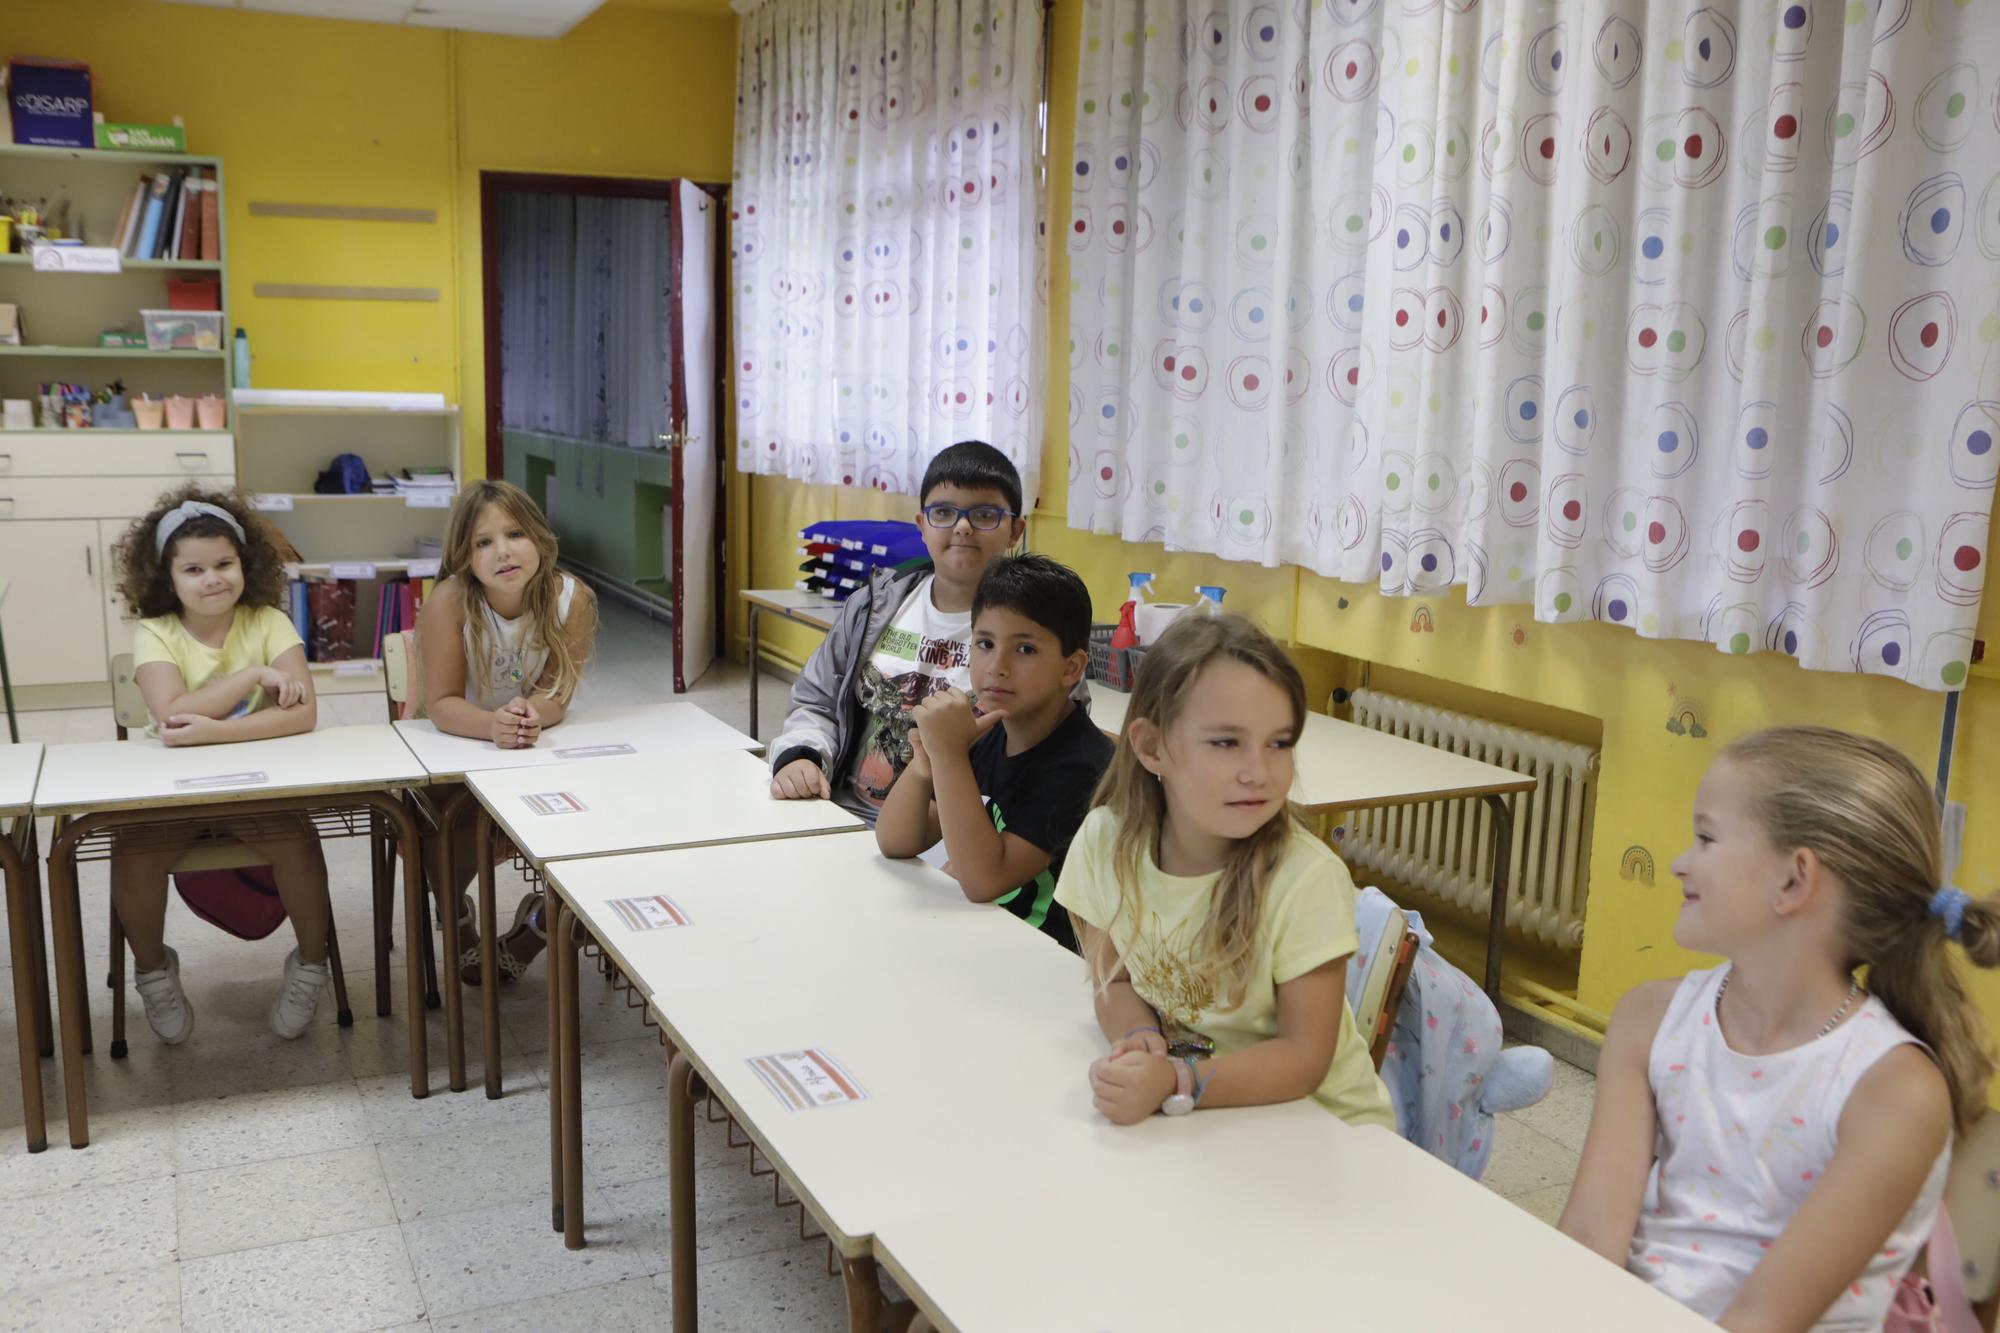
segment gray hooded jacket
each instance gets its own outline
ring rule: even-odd
[[[911,595],[934,569],[931,561],[922,558],[892,569],[873,570],[866,584],[849,595],[839,617],[796,678],[782,731],[767,747],[773,773],[800,758],[814,759],[827,777],[835,802],[873,823],[877,811],[856,797],[845,778],[862,732],[862,709],[856,697],[856,679],[874,644]],[[1080,680],[1073,696],[1088,709],[1088,685]]]

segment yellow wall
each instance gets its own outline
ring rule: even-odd
[[[1068,366],[1052,356],[1047,384],[1042,496],[1030,530],[1030,544],[1078,568],[1102,611],[1123,600],[1126,570],[1149,568],[1176,599],[1207,581],[1228,586],[1228,602],[1302,648],[1388,666],[1601,719],[1603,764],[1593,847],[1590,906],[1577,997],[1584,1006],[1606,1013],[1629,986],[1700,964],[1669,939],[1679,896],[1667,867],[1686,844],[1694,787],[1718,747],[1742,732],[1777,723],[1815,721],[1877,734],[1899,745],[1929,773],[1937,751],[1943,697],[1896,682],[1802,669],[1775,654],[1727,657],[1706,644],[1643,641],[1628,631],[1596,624],[1538,626],[1528,606],[1469,610],[1460,594],[1428,600],[1435,630],[1412,631],[1418,600],[1384,598],[1368,586],[1342,584],[1288,567],[1271,570],[1075,532],[1066,526]],[[752,586],[790,583],[796,532],[805,519],[909,511],[910,500],[758,477],[748,487],[754,549],[749,552]],[[2000,682],[1988,667],[1963,694],[1952,798],[1991,811],[2000,800]],[[1072,141],[1083,0],[1057,0],[1051,57],[1050,153],[1059,168]],[[2000,888],[2000,827],[1973,818],[1960,882],[1976,892]],[[1071,287],[1067,252],[1058,246],[1051,257],[1050,345],[1066,346]],[[1633,846],[1645,848],[1656,868],[1652,886],[1620,877],[1620,858]],[[1991,1026],[2000,1033],[2000,975],[1975,978],[1978,1000]],[[1667,731],[1669,714],[1686,705],[1699,709],[1708,737],[1697,739]],[[1068,216],[1070,172],[1051,169],[1050,216]],[[2000,598],[1985,607],[1982,633],[2000,654]],[[772,635],[781,656],[808,653],[817,637]]]
[[[484,383],[478,174],[483,170],[726,181],[731,157],[735,34],[734,15],[716,17],[607,6],[556,42],[294,17],[139,0],[67,0],[61,4],[8,4],[0,35],[7,52],[75,57],[91,64],[97,108],[113,121],[163,122],[182,115],[191,151],[224,157],[231,321],[248,329],[259,386],[434,391],[463,406],[467,467],[483,472]],[[435,209],[434,224],[337,222],[250,217],[252,200]],[[437,302],[265,300],[251,294],[256,282],[435,288]]]

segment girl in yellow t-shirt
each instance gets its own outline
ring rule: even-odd
[[[190,487],[169,495],[130,528],[117,547],[123,600],[139,618],[134,631],[135,678],[162,744],[171,747],[268,738],[312,731],[317,723],[316,701],[302,642],[285,610],[286,580],[277,547],[266,525],[239,497]],[[164,1042],[177,1045],[191,1034],[195,1014],[183,991],[177,955],[163,941],[169,871],[202,828],[196,823],[177,826],[170,846],[150,832],[145,850],[114,849],[111,870],[112,903],[130,945],[147,1020]],[[290,1040],[306,1031],[328,978],[327,943],[330,908],[326,869],[316,834],[301,828],[301,837],[244,842],[269,864],[298,943],[284,964],[281,988],[269,1014],[273,1031]]]
[[[1300,824],[1289,805],[1294,745],[1307,717],[1303,679],[1278,644],[1246,618],[1221,615],[1180,618],[1146,653],[1117,750],[1069,854],[1055,897],[1072,914],[1095,993],[1097,1019],[1112,1046],[1088,1071],[1096,1108],[1116,1124],[1133,1124],[1156,1112],[1264,1104],[1310,1096],[1351,1123],[1395,1128],[1394,1111],[1344,1002],[1346,963],[1357,947],[1354,887],[1342,863]]]

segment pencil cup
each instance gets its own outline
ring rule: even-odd
[[[162,428],[163,424],[165,404],[163,400],[142,395],[131,399],[131,406],[136,420],[137,428],[141,430],[157,430]]]
[[[194,400],[181,395],[175,395],[164,399],[166,427],[172,430],[185,430],[192,429],[194,424]]]
[[[225,406],[224,399],[218,395],[203,395],[195,400],[196,419],[200,428],[204,430],[222,430],[225,423]]]

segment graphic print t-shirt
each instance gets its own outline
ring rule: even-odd
[[[1013,889],[995,902],[1074,952],[1078,947],[1067,912],[1054,906],[1055,891],[1071,841],[1089,809],[1091,795],[1114,753],[1114,746],[1082,708],[1073,708],[1068,717],[1038,744],[1020,754],[1008,756],[1005,725],[991,729],[973,745],[969,757],[978,787],[996,830],[1017,836],[1050,855],[1050,864],[1032,880]]]
[[[937,611],[932,604],[933,578],[924,578],[879,637],[857,677],[856,694],[863,713],[862,733],[851,770],[850,798],[855,807],[871,813],[878,811],[893,783],[910,760],[910,710],[932,694],[951,687],[969,690],[970,611],[948,614]]]

